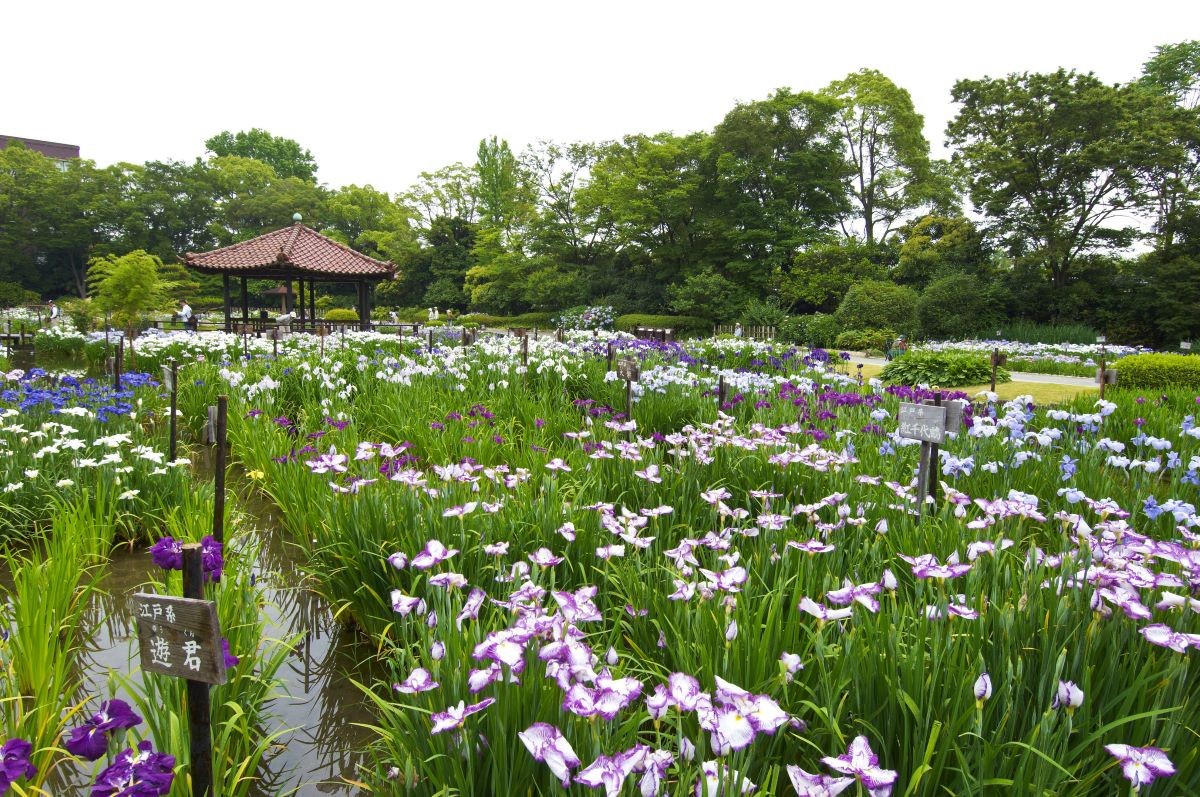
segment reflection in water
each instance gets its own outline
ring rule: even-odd
[[[369,683],[374,675],[364,663],[371,659],[372,650],[334,620],[324,600],[306,588],[296,558],[299,548],[285,542],[268,513],[250,519],[259,529],[262,542],[255,571],[268,601],[264,608],[267,639],[299,639],[278,675],[282,694],[267,710],[274,718],[264,735],[287,729],[267,756],[258,794],[351,795],[360,791],[344,781],[358,779],[364,751],[372,736],[355,724],[373,720],[368,705],[350,679]],[[127,609],[129,597],[158,573],[145,549],[116,551],[101,586],[94,594],[87,616],[91,639],[78,658],[85,696],[128,696],[110,681],[109,672],[128,673],[137,667],[136,627]],[[85,793],[92,769],[80,772],[73,767],[61,767],[52,786],[54,793]]]

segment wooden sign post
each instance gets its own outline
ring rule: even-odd
[[[931,405],[900,402],[898,417],[898,433],[900,437],[922,441],[918,472],[918,521],[924,510],[926,496],[936,499],[936,471],[938,459],[938,446],[945,441],[947,408],[941,405],[940,393]]]
[[[177,455],[177,362],[173,357],[167,359],[167,364],[162,366],[163,378],[164,385],[170,394],[169,405],[169,443],[168,462],[175,462]]]
[[[719,407],[725,407],[727,396],[727,387],[723,373],[719,378],[718,389],[718,399]]]
[[[1101,353],[1099,365],[1095,378],[1099,386],[1099,398],[1103,401],[1105,394],[1105,388],[1107,384],[1115,384],[1115,373],[1110,381],[1106,365],[1106,337],[1102,335],[1095,338],[1101,347]]]
[[[187,679],[187,692],[192,791],[193,797],[205,797],[213,794],[209,685],[226,683],[226,673],[215,602],[203,600],[202,556],[200,543],[183,545],[183,577],[185,598],[137,592],[133,597],[133,611],[137,627],[142,670]]]
[[[433,339],[434,335],[432,329],[428,329],[428,351],[432,353],[433,347]]]
[[[564,338],[563,337],[563,328],[556,328],[555,333],[555,339],[557,343],[562,343]]]
[[[521,336],[521,348],[522,366],[527,369],[528,365],[528,344],[529,340],[527,334]]]
[[[607,371],[613,371],[614,348],[614,344],[612,340],[607,341]]]
[[[1006,364],[1007,354],[1000,352],[998,347],[993,350],[991,357],[991,383],[990,390],[995,394],[997,382],[997,372],[998,368]]]
[[[220,543],[224,542],[225,493],[227,424],[227,395],[219,395],[215,423],[215,438],[216,446],[214,472],[215,486],[213,528],[213,537]]]
[[[115,391],[121,391],[121,372],[123,367],[124,351],[124,335],[122,334],[118,339],[118,347],[114,357],[113,378],[113,386]]]
[[[640,367],[637,360],[631,357],[621,358],[617,366],[617,376],[625,381],[626,391],[625,399],[626,421],[632,421],[632,384],[640,380]],[[627,439],[632,439],[632,432],[627,432]]]

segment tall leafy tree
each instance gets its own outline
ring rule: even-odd
[[[321,218],[325,194],[319,186],[295,177],[279,178],[269,164],[255,159],[232,155],[212,159],[209,164],[212,176],[214,196],[217,206],[217,222],[213,229],[219,243],[226,244],[253,237],[289,224],[295,212],[300,212],[305,219],[316,224]]]
[[[153,161],[142,164],[117,164],[114,173],[121,186],[115,196],[117,217],[112,248],[119,251],[144,250],[168,262],[187,251],[204,251],[218,244],[213,228],[217,212],[212,175],[207,165],[199,159],[192,163],[173,161]]]
[[[128,332],[131,338],[135,336],[138,323],[143,313],[164,310],[170,307],[175,284],[169,277],[170,273],[159,258],[139,249],[121,256],[110,255],[102,258],[94,258],[90,261],[87,274],[87,285],[98,309],[112,314],[113,322]]]
[[[416,231],[412,224],[413,213],[407,206],[370,186],[347,185],[330,193],[323,204],[320,222],[323,233],[370,256],[385,259],[397,258],[416,247]]]
[[[235,156],[254,159],[270,165],[277,176],[284,178],[294,177],[307,182],[316,182],[317,165],[310,151],[291,139],[274,136],[264,129],[254,128],[248,131],[241,131],[235,134],[228,131],[223,131],[205,141],[205,148],[216,157]]]
[[[884,241],[904,216],[945,196],[950,188],[933,167],[929,155],[929,144],[923,133],[924,118],[915,110],[910,94],[876,69],[863,69],[828,85],[822,93],[838,102],[837,123],[842,145],[851,173],[849,192],[855,210],[854,217],[867,244]]]
[[[431,228],[436,219],[458,219],[472,224],[478,220],[479,193],[477,189],[477,176],[474,170],[459,162],[432,172],[422,172],[418,183],[414,184],[402,197],[403,202],[416,211],[419,226],[426,230]]]
[[[699,195],[704,199],[712,193],[701,215],[711,238],[709,260],[733,281],[753,293],[763,294],[773,276],[788,268],[797,251],[825,238],[829,229],[848,208],[844,184],[847,174],[834,126],[838,104],[827,97],[780,89],[764,100],[737,105],[714,130],[706,156],[711,164],[711,188]]]
[[[1177,235],[1185,215],[1200,199],[1200,41],[1194,40],[1159,47],[1153,57],[1144,64],[1139,86],[1165,99],[1171,105],[1169,110],[1159,109],[1159,113],[1142,117],[1141,128],[1144,132],[1158,134],[1162,157],[1153,159],[1141,166],[1140,173],[1155,204],[1156,228],[1159,248],[1169,248]]]
[[[962,106],[947,128],[948,141],[956,147],[955,161],[969,178],[970,196],[977,210],[989,218],[992,230],[1015,257],[1028,259],[1043,268],[1056,288],[1067,286],[1079,257],[1093,251],[1126,247],[1137,233],[1128,223],[1130,211],[1136,211],[1143,199],[1136,166],[1148,156],[1138,130],[1139,94],[1124,87],[1105,85],[1092,75],[1059,70],[1049,74],[1017,74],[998,79],[961,80],[954,85],[952,98]]]

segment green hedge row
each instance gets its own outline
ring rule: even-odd
[[[713,323],[708,319],[691,316],[657,315],[644,314],[627,314],[618,317],[615,321],[616,330],[633,333],[636,328],[669,329],[673,330],[675,337],[705,337],[711,335],[713,330]]]
[[[1114,366],[1118,373],[1118,386],[1136,389],[1163,389],[1173,387],[1200,388],[1200,356],[1168,353],[1150,353],[1123,357]]]

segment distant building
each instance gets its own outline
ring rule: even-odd
[[[51,159],[55,160],[60,170],[66,171],[68,160],[80,158],[80,147],[75,145],[9,136],[0,134],[0,149],[7,147],[10,142],[19,142],[29,149],[40,153]]]

